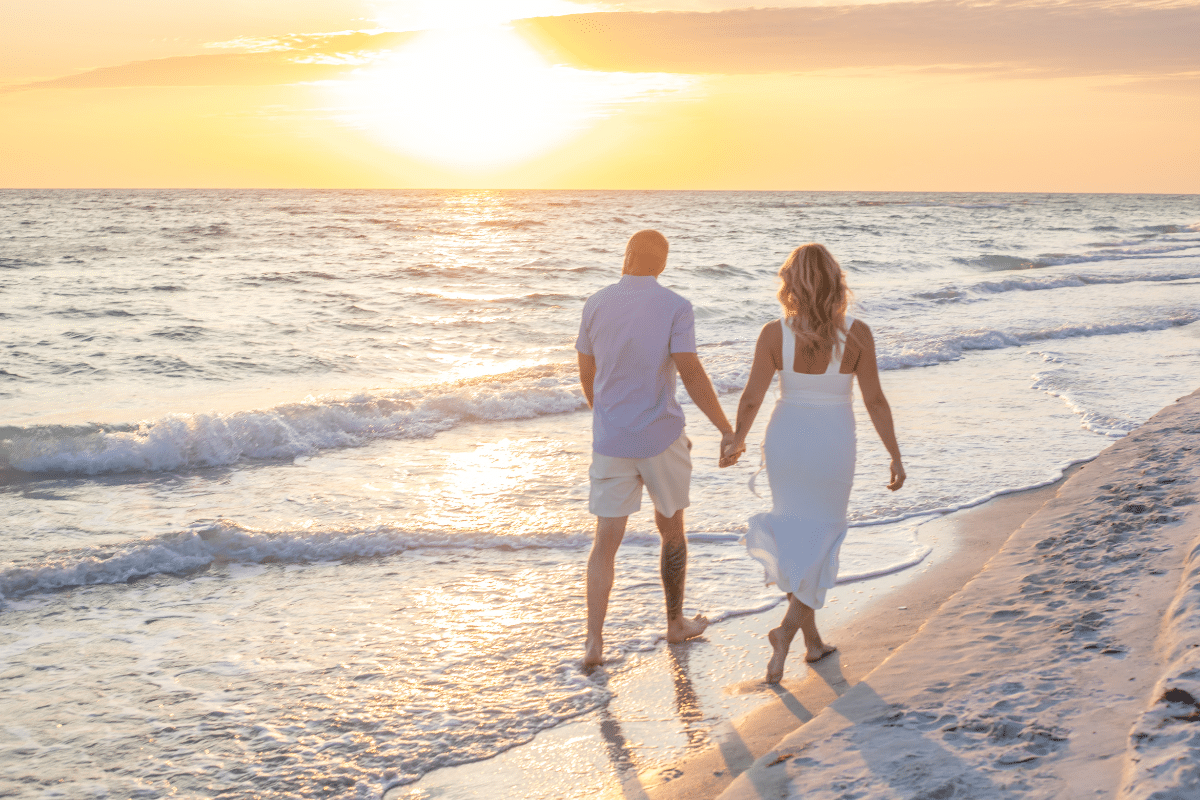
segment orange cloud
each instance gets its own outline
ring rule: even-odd
[[[1154,76],[1200,74],[1200,4],[1006,3],[982,4],[950,0],[839,6],[734,10],[715,12],[614,12],[520,19],[513,26],[555,61],[597,71],[708,74],[796,73],[831,70],[892,68],[1067,76],[1092,75]],[[7,91],[26,89],[162,86],[276,85],[333,78],[410,40],[414,32],[347,32],[288,36],[231,42],[240,52],[189,55],[139,61],[11,87]]]
[[[741,74],[886,67],[921,68],[964,67],[994,71],[1065,75],[1176,73],[1200,71],[1200,4],[1002,3],[988,4],[935,0],[920,3],[898,2],[865,5],[736,10],[708,13],[684,12],[625,12],[547,17],[519,21],[517,26],[555,58],[573,65],[607,71]]]
[[[375,54],[400,46],[417,34],[348,32],[333,34],[294,35],[274,39],[248,41],[244,44],[259,52],[236,52],[172,57],[142,61],[102,68],[44,81],[9,87],[7,91],[34,89],[142,87],[149,86],[245,86],[286,84],[332,78],[373,58]]]

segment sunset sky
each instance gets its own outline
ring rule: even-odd
[[[1200,184],[1200,0],[1129,2],[1106,0],[845,3],[778,0],[768,9],[725,0],[427,0],[0,0],[0,187],[350,187],[896,190],[1196,193]]]

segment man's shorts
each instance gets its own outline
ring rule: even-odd
[[[650,458],[621,458],[602,455],[593,451],[593,460],[589,470],[590,484],[589,510],[592,514],[602,517],[624,517],[640,510],[643,484],[649,493],[657,512],[670,518],[679,510],[688,507],[691,466],[690,452],[691,442],[684,433],[679,438],[663,452]]]

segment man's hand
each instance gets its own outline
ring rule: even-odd
[[[696,354],[691,352],[671,353],[681,380],[690,397],[696,405],[708,418],[718,430],[723,432],[723,437],[733,435],[733,430],[718,400],[712,384]]]
[[[590,409],[593,405],[594,398],[593,393],[593,386],[596,373],[596,362],[594,356],[579,352],[578,357],[579,372],[581,388]]]

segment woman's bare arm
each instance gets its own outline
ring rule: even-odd
[[[857,377],[864,404],[877,433],[891,457],[889,490],[896,491],[902,487],[906,478],[899,447],[895,436],[893,419],[889,404],[883,392],[879,378],[874,340],[869,327],[860,321],[855,321],[854,326],[857,340],[861,347],[861,353],[855,373]]]
[[[745,439],[761,407],[766,393],[779,367],[780,358],[776,351],[781,355],[782,337],[778,322],[772,321],[764,326],[759,335],[750,374],[739,402],[736,425],[732,446],[723,453],[722,466],[726,466],[736,463],[737,456],[745,451]]]

